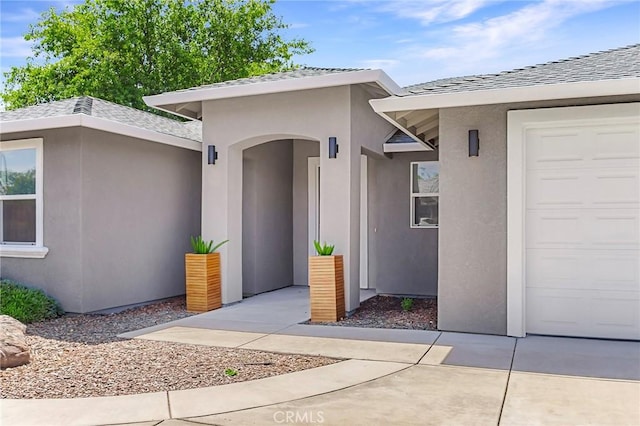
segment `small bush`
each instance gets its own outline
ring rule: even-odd
[[[406,298],[406,297],[402,299],[401,304],[403,311],[407,312],[411,310],[414,302],[415,301],[411,298]]]
[[[28,287],[12,281],[6,280],[0,280],[0,314],[8,315],[24,323],[36,322],[57,317],[65,313],[64,312],[57,301],[51,297],[46,295],[42,290]]]

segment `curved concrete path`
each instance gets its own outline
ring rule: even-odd
[[[0,400],[0,425],[29,426],[133,424],[140,426],[233,425],[321,424],[330,425],[464,425],[599,424],[640,425],[640,342],[620,342],[531,336],[524,339],[454,333],[389,331],[355,330],[338,327],[329,327],[298,330],[299,335],[257,334],[217,330],[174,327],[139,337],[278,351],[354,358],[327,366],[264,379],[208,388],[115,397],[49,400]],[[325,338],[308,336],[315,333],[328,334]],[[332,337],[337,333],[352,339]]]
[[[269,378],[208,388],[115,397],[45,400],[0,400],[0,425],[23,426],[89,425],[126,424],[140,426],[248,425],[311,424],[336,425],[512,425],[555,424],[640,425],[640,342],[628,342],[530,336],[521,340],[508,337],[443,332],[335,327],[297,324],[308,317],[308,289],[292,287],[252,298],[245,302],[174,322],[127,334],[123,337],[333,357],[348,359],[332,365]]]
[[[57,425],[98,425],[158,421],[166,419],[202,416],[241,410],[287,402],[332,392],[367,382],[408,368],[408,364],[358,360],[348,360],[321,367],[258,380],[204,388],[124,396],[69,399],[8,399],[0,400],[0,424],[17,426],[38,425],[52,426]]]

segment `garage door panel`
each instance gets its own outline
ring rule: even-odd
[[[538,288],[527,288],[526,297],[529,308],[527,312],[527,329],[529,333],[573,336],[619,338],[636,339],[640,338],[640,326],[637,307],[640,300],[635,293],[623,292],[586,291],[580,290],[573,291]]]
[[[591,327],[593,331],[593,337],[627,338],[640,339],[640,311],[637,309],[640,304],[640,298],[636,295],[623,292],[618,293],[596,293],[592,298],[590,315],[592,320]]]
[[[640,339],[640,117],[587,120],[576,115],[576,120],[567,120],[560,126],[554,121],[546,128],[527,128],[524,138],[525,170],[525,320],[527,333],[631,339]]]
[[[596,206],[601,208],[606,206],[617,207],[637,207],[640,200],[640,171],[631,169],[627,171],[623,170],[609,170],[601,171],[594,176],[590,186],[592,197],[592,203]]]
[[[546,169],[528,171],[527,180],[526,200],[528,209],[567,208],[632,208],[637,209],[640,205],[640,167],[636,168],[604,168],[598,169],[590,168],[566,170]]]
[[[612,211],[598,211],[591,214],[585,215],[585,221],[593,222],[593,226],[590,231],[590,236],[594,246],[599,247],[607,246],[613,248],[639,248],[640,244],[639,212],[631,210],[620,212]]]
[[[588,301],[583,293],[579,292],[571,292],[540,288],[527,288],[526,297],[529,308],[526,313],[527,331],[531,333],[547,334],[576,335],[582,326],[581,321],[584,315]]]
[[[527,169],[546,168],[579,167],[580,163],[585,161],[584,137],[582,137],[581,132],[572,131],[565,129],[536,129],[528,131],[528,144],[526,148]]]
[[[608,249],[624,250],[633,249],[640,249],[640,210],[632,209],[547,209],[543,210],[527,210],[525,229],[527,234],[526,247],[537,249],[546,248],[553,249],[558,248],[591,249],[595,250]]]
[[[610,290],[640,293],[638,286],[640,275],[640,261],[635,250],[616,251],[613,255],[610,250],[581,250],[559,249],[527,249],[526,254],[527,261],[526,270],[526,280],[528,288],[542,288],[576,290],[586,288],[593,290],[611,291]]]
[[[627,162],[619,160],[636,160],[640,159],[640,137],[637,125],[619,125],[613,130],[609,130],[601,127],[594,129],[594,148],[593,159],[598,161],[604,167],[608,160],[613,160],[618,165],[623,166],[627,165],[632,166],[638,163],[634,161]]]

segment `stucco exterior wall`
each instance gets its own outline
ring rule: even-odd
[[[49,252],[44,259],[0,258],[0,276],[42,289],[61,302],[65,311],[82,312],[82,281],[81,206],[82,136],[78,128],[69,128],[43,131],[6,134],[2,134],[2,141],[32,138],[43,138],[43,192],[44,214],[43,221],[44,245],[49,248]]]
[[[293,163],[293,277],[293,281],[294,285],[308,285],[308,257],[309,253],[308,220],[308,157],[319,157],[320,146],[318,142],[303,140],[293,140],[293,147],[294,156]]]
[[[27,137],[44,137],[44,245],[50,249],[45,259],[0,258],[2,275],[43,289],[61,301],[64,309],[70,312],[87,312],[144,302],[184,294],[184,254],[190,250],[189,236],[200,234],[200,189],[201,185],[200,152],[179,148],[79,127],[3,136],[3,140]]]
[[[437,296],[438,286],[438,229],[434,228],[418,229],[410,227],[410,162],[415,161],[438,161],[438,151],[430,152],[394,153],[393,159],[375,160],[373,180],[369,182],[370,194],[374,193],[369,200],[370,209],[375,216],[372,221],[376,224],[372,232],[375,238],[370,238],[370,246],[375,252],[375,262],[369,264],[374,267],[375,287],[378,293],[406,295]]]
[[[506,190],[507,110],[638,101],[640,96],[624,96],[493,105],[440,109],[440,204],[438,309],[439,313],[438,326],[443,330],[506,335],[506,313],[507,205]],[[480,149],[478,157],[468,157],[468,133],[469,129],[479,129]]]
[[[191,250],[189,238],[200,233],[200,191],[201,185],[200,152],[83,128],[82,163],[82,248],[83,311],[92,311],[184,294],[184,254]]]
[[[243,154],[243,234],[242,238],[243,256],[243,295],[252,295],[292,285],[293,281],[293,140],[281,140],[267,143],[247,149]]]

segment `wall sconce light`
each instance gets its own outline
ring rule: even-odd
[[[475,157],[479,156],[479,132],[476,128],[476,130],[469,130],[468,134],[469,152],[469,157]]]
[[[339,150],[336,137],[329,137],[329,158],[337,158],[337,154]]]
[[[208,145],[208,164],[215,164],[215,163],[218,158],[218,154],[215,148],[215,145]]]

